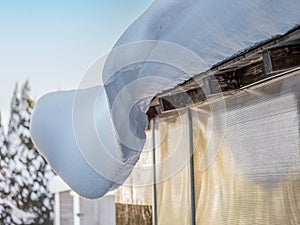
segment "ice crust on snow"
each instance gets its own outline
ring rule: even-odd
[[[36,145],[52,166],[71,188],[81,195],[88,198],[97,198],[116,188],[126,180],[139,157],[140,152],[143,147],[147,122],[146,112],[150,101],[155,95],[178,84],[196,74],[204,71],[224,59],[259,42],[279,34],[283,34],[296,25],[300,23],[300,0],[283,1],[275,0],[246,1],[236,0],[186,0],[156,0],[150,7],[137,21],[132,24],[115,45],[115,50],[130,43],[152,40],[172,43],[194,53],[202,60],[201,66],[190,63],[190,57],[181,57],[173,52],[160,52],[160,43],[152,42],[127,48],[123,51],[112,52],[108,58],[103,73],[105,86],[92,88],[86,90],[74,91],[52,93],[43,97],[38,101],[33,114],[31,126],[31,133]],[[171,65],[167,65],[162,62],[155,63],[150,60],[154,52],[166,58],[175,56],[175,61],[185,58],[184,64],[194,68],[189,71],[183,71]],[[141,58],[132,64],[128,62],[135,58]],[[112,110],[117,102],[118,110]],[[118,65],[126,65],[119,70]],[[74,108],[74,98],[78,107]],[[132,139],[132,132],[137,138]]]

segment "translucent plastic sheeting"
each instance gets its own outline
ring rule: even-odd
[[[197,215],[197,224],[300,224],[300,166],[299,143],[299,96],[300,74],[297,72],[268,83],[244,91],[227,99],[227,124],[224,142],[214,163],[205,171],[201,173],[197,167],[204,153],[208,139],[206,121],[203,114],[204,108],[198,108],[197,118],[204,118],[194,122],[193,127],[196,141],[195,154],[195,180]]]
[[[157,221],[159,225],[187,225],[191,223],[190,177],[189,164],[189,151],[187,119],[187,115],[181,115],[177,118],[159,119],[157,121],[157,131],[156,137],[158,145],[156,149],[157,173],[157,210],[158,216]]]
[[[209,139],[214,142],[216,137],[220,136],[218,129],[212,131],[209,106],[204,104],[195,106],[192,109],[194,156],[195,200],[196,206],[196,225],[246,225],[261,224],[265,225],[300,224],[300,168],[299,133],[300,73],[297,71],[231,95],[225,98],[227,108],[225,136],[215,160],[206,170],[200,170],[200,164],[206,151],[210,151],[207,147]],[[189,137],[187,117],[185,113],[177,116],[157,118],[156,133],[156,139],[157,199],[158,225],[186,225],[191,224],[191,194],[189,162]]]
[[[208,107],[197,107],[193,117],[194,121],[193,125],[195,145],[195,171],[196,209],[196,216],[197,224],[211,225],[220,224],[250,224],[271,224],[300,224],[300,166],[299,143],[299,96],[300,74],[297,72],[262,85],[254,87],[226,99],[227,111],[227,122],[225,138],[215,162],[205,172],[200,172],[198,166],[205,152],[208,139],[207,127],[209,115]]]
[[[190,210],[191,212],[190,201],[190,190],[189,153],[185,151],[188,145],[188,133],[186,119],[186,114],[179,117],[173,118],[167,118],[157,119],[155,130],[155,139],[156,143],[155,148],[156,157],[157,195],[157,200],[158,224],[167,225],[179,225],[190,224],[191,219]],[[116,191],[116,203],[136,205],[153,205],[153,185],[149,186],[138,186],[137,183],[153,182],[153,174],[152,157],[153,137],[147,132],[147,139],[144,150],[142,152],[141,157],[132,173],[123,186]],[[140,167],[149,166],[149,162],[152,173],[147,175],[139,170]]]
[[[152,153],[153,155],[152,148],[152,137],[149,131],[146,132],[147,137],[144,148],[138,161],[131,174],[122,186],[116,190],[115,199],[116,203],[131,205],[152,205],[153,199],[153,166]]]

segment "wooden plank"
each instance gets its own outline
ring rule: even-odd
[[[273,71],[273,67],[272,62],[270,55],[270,52],[271,51],[267,50],[263,52],[263,61],[264,65],[265,73],[267,73],[267,74],[272,72]]]
[[[273,63],[273,67],[274,71],[279,70],[281,70],[295,67],[300,66],[300,44],[295,44],[297,45],[292,45],[280,48],[275,49],[270,51],[270,59],[271,57]]]
[[[151,225],[153,224],[152,217],[152,206],[133,205],[123,204],[116,204],[116,215],[117,213],[116,220],[116,224],[119,225]]]

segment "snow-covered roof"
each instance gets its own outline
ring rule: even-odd
[[[297,53],[300,48],[300,26],[296,26],[283,35],[278,35],[272,38],[256,44],[242,51],[237,53],[214,65],[208,70],[195,76],[179,85],[173,88],[157,94],[151,103],[152,110],[147,117],[153,118],[158,113],[165,110],[161,101],[165,98],[170,100],[180,96],[177,95],[179,94],[197,89],[202,89],[196,81],[201,78],[211,76],[222,77],[219,80],[219,85],[223,85],[227,88],[222,87],[223,92],[224,91],[236,90],[240,88],[245,88],[244,85],[248,86],[253,83],[256,83],[261,80],[269,79],[273,76],[277,76],[278,73],[285,72],[296,67],[299,67],[299,53]],[[271,61],[272,67],[276,66],[274,71],[265,71],[264,67],[266,63],[263,56],[266,52],[272,57],[281,58],[281,66],[280,70],[276,69],[278,62],[272,62],[272,58]],[[242,81],[246,77],[246,84],[241,85],[240,87],[228,88],[228,82],[230,81],[225,78],[229,74],[236,74]],[[197,96],[199,101],[205,101],[206,97],[202,93]],[[282,51],[277,51],[276,55],[272,55],[274,50],[281,50]],[[289,52],[287,56],[283,52]],[[246,67],[251,73],[251,74],[245,69]],[[244,73],[240,75],[239,70]],[[178,101],[183,101],[183,99],[178,99]],[[184,95],[188,96],[190,94],[188,93]],[[194,105],[197,102],[193,102]],[[169,106],[173,108],[175,106]]]
[[[60,176],[79,194],[89,198],[94,198],[102,196],[109,191],[117,188],[126,180],[138,159],[145,142],[145,128],[149,122],[145,113],[149,108],[151,100],[156,94],[169,89],[195,75],[205,71],[217,63],[257,43],[286,32],[300,22],[300,0],[283,1],[279,0],[261,0],[257,1],[231,0],[171,0],[156,0],[145,13],[132,24],[120,39],[106,61],[102,75],[105,86],[86,90],[54,93],[44,96],[37,104],[32,118],[31,129],[32,135],[36,145]]]

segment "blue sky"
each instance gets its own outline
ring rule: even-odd
[[[6,124],[8,119],[10,101],[14,86],[16,82],[22,83],[28,78],[32,88],[32,94],[36,100],[42,95],[51,91],[70,89],[75,89],[78,85],[82,76],[89,66],[98,58],[108,52],[121,35],[132,22],[148,8],[152,1],[147,0],[47,0],[2,0],[0,3],[0,109],[3,116],[3,123]]]

